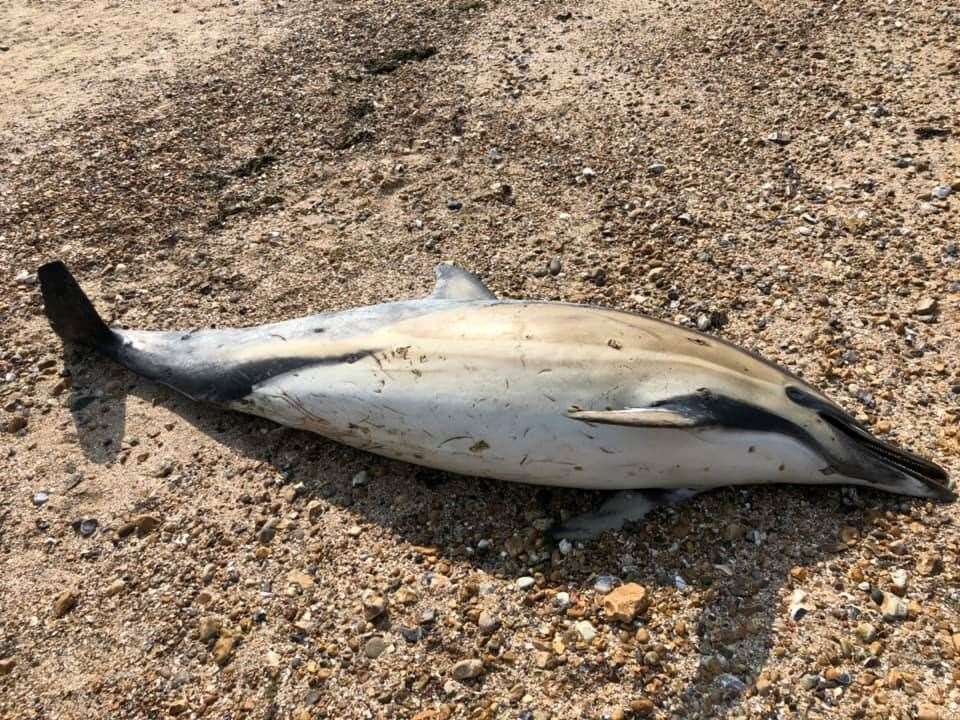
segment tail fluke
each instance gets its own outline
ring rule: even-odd
[[[54,331],[65,341],[83,345],[96,349],[109,355],[115,349],[119,342],[117,335],[107,326],[65,265],[58,260],[41,266],[37,271],[44,303],[45,313]]]

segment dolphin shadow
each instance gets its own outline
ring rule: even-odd
[[[879,492],[842,492],[837,488],[775,486],[716,490],[679,506],[658,509],[636,525],[578,546],[565,556],[542,529],[597,506],[606,493],[540,487],[458,476],[385,459],[255,417],[197,403],[109,364],[71,356],[69,366],[75,380],[71,403],[83,449],[94,462],[115,460],[124,431],[124,399],[116,395],[118,386],[146,402],[162,406],[242,458],[260,461],[277,469],[277,484],[302,484],[299,504],[315,500],[345,509],[419,547],[433,548],[445,561],[463,563],[499,577],[541,576],[544,585],[584,598],[592,621],[603,623],[589,598],[601,596],[592,589],[600,576],[642,584],[651,591],[653,609],[638,620],[651,639],[637,643],[637,624],[615,626],[621,650],[639,661],[640,670],[626,669],[607,653],[576,665],[556,668],[570,689],[614,682],[623,698],[650,697],[673,717],[721,717],[754,694],[754,685],[774,648],[777,625],[789,627],[785,598],[802,569],[837,554],[841,528],[864,523],[863,503],[849,501],[862,496],[871,505],[898,506]],[[692,595],[702,609],[698,617],[676,618],[668,609],[679,606],[682,595]],[[688,666],[694,656],[697,670],[678,693],[669,666]],[[355,482],[361,470],[368,474],[365,483]]]

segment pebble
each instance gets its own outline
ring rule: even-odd
[[[939,555],[932,553],[924,553],[919,559],[917,563],[917,571],[923,576],[931,576],[939,574],[943,569],[943,563],[942,559]]]
[[[904,569],[894,569],[890,574],[894,593],[902,597],[905,594],[908,582],[908,572]]]
[[[553,257],[550,261],[548,267],[548,271],[551,275],[555,276],[559,274],[562,270],[562,263],[560,257]]]
[[[527,576],[517,578],[516,582],[516,586],[519,590],[524,591],[531,589],[535,585],[535,581],[533,577]]]
[[[665,164],[659,163],[653,163],[647,167],[647,171],[649,175],[653,176],[657,176],[661,175],[665,172],[667,168]]]
[[[314,587],[314,578],[304,572],[293,570],[288,573],[287,577],[288,583],[299,586],[304,591]]]
[[[49,494],[45,491],[37,491],[33,496],[32,500],[33,504],[37,507],[43,506],[49,499]]]
[[[227,664],[231,658],[237,643],[237,638],[233,636],[228,636],[224,637],[220,637],[216,642],[213,649],[213,657],[216,663],[221,667]]]
[[[361,487],[367,485],[369,481],[369,474],[365,469],[356,473],[352,478],[351,483],[352,487]]]
[[[374,659],[380,656],[386,649],[387,645],[383,638],[378,636],[376,636],[369,639],[364,645],[363,651],[366,656],[371,659]]]
[[[257,531],[256,536],[257,541],[262,545],[267,545],[271,543],[275,536],[276,531],[275,526],[275,520],[269,520]]]
[[[561,591],[556,594],[553,601],[555,605],[561,609],[565,609],[570,606],[571,601],[569,593]]]
[[[918,707],[916,717],[917,720],[941,720],[942,716],[939,709],[935,706],[928,703],[921,703]]]
[[[104,595],[107,597],[112,597],[118,595],[126,588],[126,584],[124,580],[117,578],[108,585],[104,590]]]
[[[450,674],[454,680],[461,681],[477,677],[483,672],[483,664],[481,660],[477,659],[467,659],[458,662],[451,667]]]
[[[908,615],[908,605],[903,599],[892,593],[884,592],[880,608],[883,619],[888,622],[891,622],[905,619]]]
[[[627,583],[611,591],[603,600],[603,607],[607,617],[613,620],[628,623],[633,621],[637,614],[641,613],[649,605],[648,593],[644,586],[634,583]]]
[[[450,200],[447,204],[447,208],[452,211],[459,211],[463,206],[461,201],[455,200]]]
[[[581,171],[581,175],[585,178],[590,178],[595,177],[596,173],[592,168],[588,167],[584,167]]]
[[[739,678],[731,674],[722,674],[717,679],[717,684],[725,691],[739,695],[746,691],[747,687],[745,683]]]
[[[614,576],[604,575],[597,578],[594,584],[594,591],[605,594],[610,592],[615,587],[620,584],[620,580]]]
[[[2,428],[5,432],[12,434],[20,431],[27,427],[28,423],[27,417],[23,415],[16,415],[4,421]]]
[[[877,632],[875,626],[869,623],[860,623],[857,627],[855,632],[858,638],[865,643],[870,643],[876,638]]]
[[[807,599],[807,593],[800,589],[796,589],[791,596],[788,611],[789,616],[794,622],[798,622],[808,613],[816,609],[816,605]]]
[[[221,619],[215,616],[208,616],[201,619],[198,628],[199,639],[204,642],[218,636],[220,634],[222,623]]]
[[[947,185],[940,185],[931,190],[931,196],[935,198],[940,200],[944,200],[952,194],[953,190],[951,186]]]
[[[481,633],[490,635],[500,627],[501,623],[498,617],[495,615],[484,610],[480,615],[478,621],[478,627]]]
[[[589,621],[583,620],[575,623],[574,628],[576,632],[584,642],[590,643],[596,636],[597,632],[593,625]]]
[[[927,315],[932,315],[938,310],[938,303],[937,299],[929,297],[925,297],[918,302],[914,309],[914,314],[922,316]]]
[[[362,599],[363,611],[364,617],[367,621],[371,621],[383,614],[387,606],[387,601],[383,596],[372,594],[367,594]]]
[[[18,285],[29,286],[35,285],[38,281],[37,275],[29,272],[26,270],[21,270],[15,277],[15,281]]]
[[[14,668],[16,664],[14,658],[4,658],[0,660],[0,676],[2,676],[10,674]]]
[[[782,146],[789,144],[793,140],[789,133],[781,131],[775,131],[768,134],[765,139],[769,142]]]
[[[84,519],[79,522],[78,529],[79,534],[84,537],[90,537],[95,533],[98,527],[98,520],[91,518],[87,519]]]
[[[352,537],[358,537],[362,532],[362,528],[357,525],[353,525],[347,530],[347,534]]]
[[[53,601],[53,613],[56,618],[61,618],[73,610],[77,603],[80,595],[74,590],[70,589],[65,589],[56,595]]]

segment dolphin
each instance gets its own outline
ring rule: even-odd
[[[447,263],[437,266],[435,290],[428,297],[325,313],[256,327],[177,332],[138,331],[108,328],[63,262],[48,263],[37,270],[46,314],[62,341],[87,346],[145,378],[164,384],[191,398],[262,417],[383,456],[464,475],[549,486],[620,491],[596,511],[555,530],[555,537],[585,538],[642,517],[651,510],[720,486],[773,483],[850,484],[916,497],[954,500],[947,473],[940,466],[880,439],[832,401],[790,372],[719,338],[635,313],[567,303],[497,299],[475,275]]]

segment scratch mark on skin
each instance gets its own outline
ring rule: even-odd
[[[439,448],[450,442],[461,439],[470,439],[470,436],[462,435],[464,436],[456,436],[446,439],[437,446],[439,450]]]
[[[490,448],[490,446],[485,440],[480,440],[475,443],[469,448],[470,452],[476,453],[480,453]]]
[[[543,374],[552,372],[552,369],[550,368],[546,368],[539,371],[538,370],[538,374]]]
[[[279,334],[275,333],[271,333],[269,337],[276,337],[280,339],[285,342],[287,342],[287,339],[283,336]]]
[[[528,458],[528,455],[525,454],[521,460],[519,464],[523,466],[526,462]]]
[[[613,455],[618,453],[616,452],[603,447],[598,448],[604,453],[606,454]]]
[[[543,393],[543,396],[552,402],[556,402],[556,399],[545,393]]]

